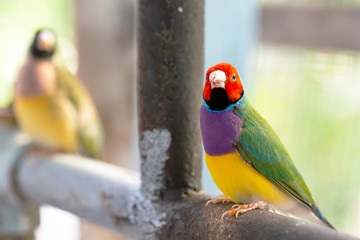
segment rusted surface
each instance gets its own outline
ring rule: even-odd
[[[337,232],[329,228],[319,226],[261,210],[255,210],[242,215],[238,219],[227,215],[222,223],[221,218],[222,213],[230,209],[233,204],[211,204],[205,207],[205,203],[210,197],[191,191],[182,194],[182,198],[178,200],[149,200],[139,191],[140,183],[138,173],[104,163],[70,155],[53,155],[53,156],[25,157],[19,166],[16,177],[20,188],[27,203],[45,204],[54,206],[73,213],[86,220],[136,239],[275,239],[333,239],[337,240],[346,239],[354,240],[358,238]],[[4,176],[0,170],[0,176]]]
[[[138,87],[138,109],[140,142],[143,138],[143,132],[156,129],[170,132],[171,143],[165,161],[163,183],[159,185],[160,189],[156,191],[160,197],[180,197],[181,189],[189,188],[198,191],[201,187],[201,162],[202,150],[198,119],[198,113],[201,102],[201,89],[203,81],[203,46],[204,4],[203,0],[196,1],[184,0],[176,0],[172,1],[164,0],[154,1],[138,0],[138,7]],[[142,183],[151,182],[151,176],[147,177],[144,173],[151,171],[154,167],[142,162]],[[142,160],[148,155],[147,151],[141,151]],[[143,186],[145,193],[147,188]]]
[[[167,220],[168,224],[162,230],[159,235],[159,239],[212,239],[216,240],[229,239],[237,239],[252,240],[259,239],[279,240],[284,239],[289,240],[312,239],[325,240],[332,239],[336,240],[347,239],[354,240],[358,238],[321,226],[316,225],[263,210],[255,210],[241,215],[237,218],[230,216],[226,216],[223,223],[220,218],[223,212],[230,209],[232,205],[231,203],[225,204],[211,204],[205,207],[207,197],[203,195],[192,194],[185,197],[183,201],[173,202],[163,206],[167,212]]]

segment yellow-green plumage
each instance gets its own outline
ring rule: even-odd
[[[103,140],[103,133],[102,128],[99,117],[94,104],[89,94],[86,90],[84,86],[67,70],[65,66],[57,67],[59,83],[59,89],[63,89],[72,104],[73,104],[77,114],[77,133],[76,131],[78,150],[82,152],[86,153],[91,156],[96,157],[100,157]]]
[[[218,156],[211,156],[205,153],[205,161],[211,175],[218,188],[224,193],[224,195],[230,198],[236,203],[248,203],[256,201],[263,200],[275,206],[288,206],[293,203],[290,198],[275,186],[266,178],[252,167],[245,163],[245,162],[237,152]]]
[[[16,81],[14,103],[14,110],[16,118],[22,130],[29,134],[34,140],[52,149],[73,152],[79,152],[85,155],[96,158],[100,156],[102,144],[102,128],[94,105],[89,95],[83,85],[68,70],[64,65],[58,64],[52,59],[52,55],[44,57],[34,56],[32,52],[21,68],[18,77]]]
[[[48,95],[43,96],[24,98],[18,97],[15,101],[15,114],[22,130],[29,134],[33,139],[43,144],[44,145],[54,149],[59,149],[72,152],[77,150],[77,145],[76,134],[77,128],[76,120],[76,114],[75,110],[71,104],[67,99],[58,99],[61,101],[55,101]]]

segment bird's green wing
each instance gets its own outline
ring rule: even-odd
[[[91,99],[89,94],[86,90],[82,83],[74,76],[70,72],[64,65],[60,64],[56,65],[57,77],[57,86],[60,92],[64,92],[66,96],[71,102],[74,106],[77,112],[78,122],[78,128],[77,133],[79,149],[80,152],[88,156],[95,158],[99,158],[101,154],[101,150],[103,141],[103,133],[102,128],[95,106]]]
[[[315,209],[315,204],[312,198],[311,194],[302,177],[292,162],[282,143],[272,128],[266,121],[250,104],[246,104],[245,106],[234,109],[235,113],[244,120],[243,126],[241,131],[241,135],[235,143],[237,150],[243,159],[245,161],[256,169],[260,173],[268,179],[275,185],[296,199]]]

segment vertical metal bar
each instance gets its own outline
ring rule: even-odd
[[[0,240],[34,240],[34,229],[39,225],[39,208],[28,202],[23,199],[15,179],[21,157],[23,156],[23,152],[28,148],[28,142],[14,129],[5,129],[0,126]]]
[[[167,0],[150,1],[146,0],[138,0],[138,29],[137,33],[138,47],[138,87],[138,106],[140,145],[142,181],[142,192],[148,196],[176,198],[184,189],[200,190],[201,186],[201,168],[202,144],[199,130],[198,113],[201,102],[201,89],[203,81],[203,55],[204,1],[180,0],[171,1]]]

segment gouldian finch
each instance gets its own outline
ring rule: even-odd
[[[93,158],[99,157],[102,145],[102,129],[96,109],[88,93],[82,84],[68,70],[63,64],[57,64],[53,56],[55,51],[56,43],[56,37],[53,31],[46,29],[42,29],[37,31],[32,42],[27,58],[21,68],[15,83],[14,106],[15,115],[21,129],[29,135],[36,142],[50,149],[71,152],[77,152]]]
[[[237,216],[254,209],[274,209],[281,212],[305,219],[315,223],[333,228],[322,215],[315,203],[308,188],[276,133],[261,115],[250,105],[237,70],[229,63],[220,63],[209,68],[207,72],[203,93],[203,104],[200,110],[200,122],[205,154],[206,164],[215,183],[223,194],[207,203],[232,202],[236,203],[231,210],[225,212],[222,217],[228,214]]]

